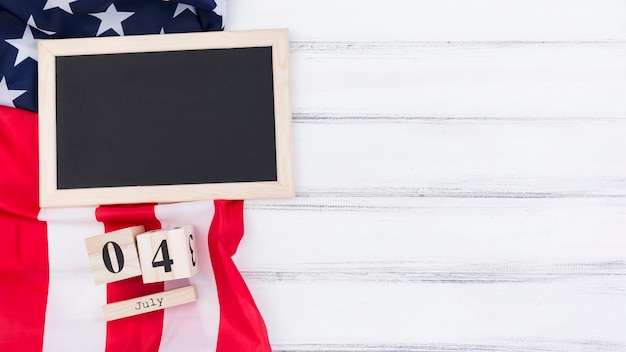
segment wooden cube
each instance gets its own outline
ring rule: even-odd
[[[192,277],[199,269],[198,264],[193,225],[187,225],[187,226],[179,227],[172,229],[154,230],[137,236],[137,246],[141,265],[143,282],[147,283]]]
[[[136,246],[136,235],[145,232],[144,226],[134,226],[96,236],[86,238],[85,241],[93,275],[96,284],[98,285],[117,281],[141,275],[141,269]]]

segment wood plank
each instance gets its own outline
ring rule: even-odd
[[[294,127],[294,138],[296,191],[299,196],[344,196],[407,197],[559,197],[626,196],[626,141],[623,137],[626,126],[626,120],[612,119],[601,120],[585,119],[565,122],[539,119],[530,121],[473,119],[475,120],[412,120],[389,123],[382,121],[351,121],[331,124],[297,123]]]
[[[416,261],[371,261],[353,262],[347,261],[310,264],[300,264],[265,266],[259,269],[241,271],[247,280],[268,283],[281,283],[290,282],[307,283],[313,286],[318,282],[398,283],[429,284],[508,284],[550,283],[581,278],[586,279],[615,276],[622,276],[626,274],[626,261],[618,259],[568,262],[558,261],[553,262],[548,259],[541,259],[537,262],[499,261],[490,262],[488,258],[476,259],[470,262],[454,261],[450,259],[439,259],[435,261],[425,261],[415,257]],[[609,286],[605,287],[594,287],[598,292],[616,294],[623,292],[623,287]]]
[[[281,201],[246,201],[246,235],[235,258],[265,318],[275,350],[284,351],[465,351],[471,349],[478,351],[621,351],[626,345],[620,327],[626,316],[622,307],[626,302],[626,263],[623,258],[626,199],[620,197],[588,198],[520,198],[312,197]]]
[[[322,43],[296,42],[292,44],[293,111],[296,117],[329,119],[336,116],[345,119],[367,119],[388,117],[396,119],[469,118],[624,118],[626,112],[626,43],[450,43],[326,42]]]
[[[384,345],[403,344],[503,344],[503,340],[555,341],[555,347],[546,350],[566,350],[567,345],[560,345],[561,341],[587,341],[593,344],[612,344],[616,352],[626,346],[626,338],[622,332],[626,312],[621,308],[626,302],[623,290],[626,285],[626,275],[565,279],[557,282],[512,284],[432,284],[352,282],[289,282],[276,283],[250,282],[249,286],[266,321],[271,342],[278,345],[302,343],[325,344],[352,344],[367,343]],[[617,291],[603,292],[602,287],[621,287]],[[576,350],[592,351],[593,347],[587,346]]]
[[[491,343],[447,343],[443,342],[435,343],[378,343],[327,344],[323,343],[315,344],[310,343],[273,345],[273,351],[278,352],[361,352],[365,351],[372,352],[431,352],[435,351],[456,352],[490,352],[551,351],[574,352],[616,352],[625,349],[624,344],[607,341],[574,339],[516,338],[510,338]]]
[[[510,0],[505,3],[497,0],[423,0],[413,1],[391,0],[383,2],[368,0],[345,0],[324,4],[309,1],[275,0],[261,2],[250,0],[229,2],[225,29],[290,28],[292,40],[341,40],[360,41],[364,40],[421,41],[516,41],[520,40],[557,41],[626,40],[626,26],[622,14],[626,12],[626,3],[618,0],[548,0]]]
[[[496,276],[506,272],[513,281],[528,282],[544,280],[546,275],[554,274],[553,282],[563,276],[626,274],[623,250],[626,246],[626,238],[623,234],[626,224],[626,198],[523,198],[519,199],[497,198],[424,198],[329,197],[325,198],[298,198],[287,201],[246,201],[246,233],[235,258],[240,269],[251,277],[258,274],[261,281],[309,281],[312,287],[315,281],[373,281],[364,272],[383,281],[430,282],[427,274],[441,272],[441,281],[451,283],[454,273],[462,273],[460,281],[486,282],[492,279],[503,283],[506,278]],[[289,278],[290,273],[305,273],[302,278]],[[265,272],[274,273],[277,277],[264,277]],[[399,279],[403,272],[413,276]]]
[[[102,307],[104,318],[107,321],[119,319],[140,314],[142,314],[193,302],[197,300],[197,293],[194,285],[192,285],[168,291],[161,292],[118,302],[107,304]]]

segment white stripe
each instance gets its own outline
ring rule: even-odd
[[[106,336],[106,324],[103,318],[101,307],[106,303],[106,285],[96,286],[92,276],[84,240],[84,238],[104,233],[104,225],[95,219],[95,207],[83,208],[41,209],[38,218],[47,222],[50,276],[44,335],[43,351],[104,351]]]
[[[208,250],[208,231],[214,215],[214,201],[203,201],[175,204],[161,205],[155,206],[155,213],[164,228],[168,228],[190,224],[194,226],[198,262],[200,266],[200,271],[190,279],[174,280],[165,282],[165,289],[168,290],[188,285],[190,283],[196,285],[198,293],[198,298],[197,302],[166,309],[164,313],[164,324],[160,348],[160,352],[197,351],[215,351],[219,325],[219,306],[215,281]]]

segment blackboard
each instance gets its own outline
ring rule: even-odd
[[[39,45],[40,79],[40,205],[45,206],[63,206],[185,201],[203,199],[281,198],[293,196],[291,141],[291,115],[289,103],[288,40],[286,30],[199,33],[187,34],[41,41]]]

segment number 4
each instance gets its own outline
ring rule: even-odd
[[[162,266],[164,267],[165,272],[172,272],[172,266],[174,263],[173,259],[170,259],[167,243],[167,239],[163,239],[160,244],[155,255],[152,260],[152,267],[155,268]],[[161,251],[163,260],[157,262],[156,259],[159,253]]]

